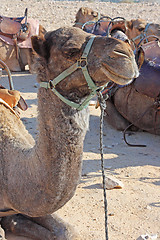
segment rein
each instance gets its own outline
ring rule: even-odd
[[[104,162],[103,145],[103,124],[104,116],[104,112],[106,108],[106,100],[103,95],[102,92],[103,91],[97,91],[98,100],[100,105],[101,112],[100,119],[100,147],[101,163],[102,179],[103,192],[104,202],[105,219],[105,240],[108,240],[108,205],[107,201],[106,186],[106,182],[105,173]]]
[[[75,63],[55,78],[54,79],[49,81],[50,82],[42,82],[40,83],[40,87],[42,87],[48,89],[50,88],[54,93],[57,96],[65,103],[70,106],[78,110],[82,110],[84,108],[88,106],[89,102],[94,95],[95,95],[97,90],[100,89],[101,89],[101,87],[97,87],[90,76],[88,72],[87,65],[88,65],[87,61],[87,57],[90,51],[92,45],[95,38],[95,36],[94,36],[89,39],[89,40],[80,59]],[[87,83],[89,88],[91,91],[90,95],[81,103],[79,104],[72,101],[71,101],[60,94],[55,88],[57,84],[63,80],[72,73],[78,69],[82,69],[83,74]]]

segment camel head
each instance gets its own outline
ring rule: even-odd
[[[126,33],[130,40],[131,39],[132,39],[136,37],[141,34],[144,30],[146,25],[147,24],[145,20],[141,19],[132,19],[134,20],[127,21],[127,28]],[[139,41],[139,40],[140,39],[136,40]]]
[[[78,11],[76,15],[76,19],[74,27],[75,26],[81,28],[83,24],[89,21],[97,21],[99,17],[99,16],[98,12],[95,11],[90,8],[86,7],[81,7]]]
[[[132,19],[134,20],[127,21],[127,27],[126,34],[130,40],[131,39],[134,40],[135,44],[138,45],[138,44],[143,37],[153,35],[160,37],[160,25],[158,24],[151,23],[147,23],[145,20],[141,19]],[[155,38],[153,37],[149,37],[148,40],[149,41],[155,40]],[[135,38],[139,36],[139,38],[135,39]]]
[[[38,70],[38,74],[37,78],[39,82],[48,81],[48,82],[56,77],[75,63],[82,55],[85,47],[89,40],[93,35],[85,32],[78,28],[73,27],[69,28],[61,28],[53,32],[49,32],[45,35],[45,39],[35,36],[32,37],[32,44],[34,49],[40,57],[37,64]],[[138,77],[138,71],[133,52],[128,43],[122,41],[114,38],[100,37],[95,37],[87,58],[87,67],[89,75],[96,86],[100,86],[104,85],[111,80],[116,83],[121,85],[125,85],[130,83],[132,79]],[[67,97],[72,96],[71,98],[75,98],[75,95],[81,98],[88,95],[91,92],[81,69],[78,69],[73,72],[56,85],[56,89],[62,94]]]

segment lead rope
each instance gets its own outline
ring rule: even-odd
[[[104,111],[106,107],[106,99],[103,98],[102,92],[98,91],[97,92],[98,99],[100,106],[101,111],[100,122],[100,147],[101,163],[101,168],[103,181],[103,185],[104,201],[105,218],[105,232],[106,240],[108,240],[108,228],[107,224],[108,220],[107,213],[107,206],[106,189],[106,184],[105,177],[104,166],[103,149],[103,123]]]

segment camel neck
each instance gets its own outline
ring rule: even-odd
[[[83,143],[84,139],[88,126],[89,116],[89,112],[87,108],[81,111],[78,111],[68,106],[64,103],[49,89],[40,88],[38,94],[38,107],[39,115],[38,119],[39,125],[39,136],[36,147],[36,151],[40,160],[43,164],[46,169],[48,181],[52,184],[46,186],[50,191],[51,195],[58,196],[58,200],[54,197],[50,196],[51,202],[55,202],[52,207],[51,205],[52,211],[56,209],[56,210],[62,206],[72,197],[80,178],[81,172],[82,159],[83,149]]]

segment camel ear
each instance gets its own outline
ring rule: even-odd
[[[36,36],[32,36],[31,39],[32,47],[35,52],[42,57],[45,57],[46,55],[45,46],[44,42],[45,44],[45,39],[43,38],[39,38],[41,37],[34,35]]]
[[[127,28],[132,30],[133,28],[133,20],[129,21],[127,21]]]
[[[85,7],[81,7],[80,10],[80,11],[82,15],[86,15],[86,8]]]

